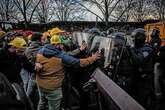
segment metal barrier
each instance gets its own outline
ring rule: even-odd
[[[97,68],[91,77],[95,79],[98,87],[101,92],[106,100],[107,100],[111,109],[112,110],[146,110],[138,103],[129,95],[114,82],[99,69]]]

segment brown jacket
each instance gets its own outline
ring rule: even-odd
[[[53,90],[57,88],[61,87],[63,79],[64,79],[64,70],[63,65],[61,60],[63,59],[55,57],[47,58],[45,57],[41,54],[37,54],[37,59],[36,59],[38,63],[42,64],[43,68],[41,73],[37,73],[36,78],[36,79],[38,83],[39,87],[50,90]],[[87,57],[89,58],[81,59],[80,60],[80,66],[83,67],[87,66],[87,65],[91,64],[96,60],[92,58],[94,57]]]

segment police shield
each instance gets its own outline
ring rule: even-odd
[[[125,41],[126,43],[124,36],[126,35],[123,33],[119,32],[113,33],[110,35],[106,37],[100,36],[96,35],[98,36],[93,36],[92,34],[88,33],[75,32],[74,34],[73,32],[73,40],[75,40],[75,42],[79,45],[81,45],[84,40],[88,45],[88,49],[89,49],[91,53],[94,52],[98,51],[102,53],[104,55],[105,59],[104,65],[105,67],[111,63],[113,54],[114,54],[114,50],[117,48],[115,47],[119,45],[121,46],[125,46]],[[120,52],[122,52],[121,50]]]
[[[110,61],[110,56],[111,52],[109,51],[113,50],[110,48],[112,48],[112,44],[111,40],[113,39],[107,37],[99,36],[94,36],[93,34],[87,33],[86,33],[77,32],[73,33],[73,40],[75,40],[75,42],[79,45],[81,45],[84,40],[88,45],[88,50],[92,53],[97,51],[102,52],[103,56],[105,56],[105,60],[104,64],[107,65]]]
[[[90,34],[89,33],[75,32],[74,32],[72,36],[73,36],[73,39],[77,44],[82,45],[80,44],[84,41],[87,43],[90,36]]]
[[[93,39],[90,50],[92,52],[99,51],[102,55],[103,53],[103,55],[105,58],[104,66],[108,65],[110,61],[110,57],[111,53],[112,43],[110,38],[99,36],[95,36]]]
[[[116,63],[120,62],[120,58],[122,57],[123,52],[126,45],[127,39],[124,33],[120,32],[115,32],[108,36],[109,40],[110,38],[110,45],[109,50],[110,48],[109,52],[110,50],[109,60],[108,58],[109,63],[113,64],[111,63],[116,62]]]

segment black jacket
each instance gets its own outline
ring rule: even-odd
[[[0,52],[0,72],[2,72],[8,79],[11,83],[20,83],[22,81],[20,75],[21,68],[23,68],[30,72],[34,72],[34,66],[33,68],[30,62],[29,64],[29,62],[25,56],[17,56],[13,54],[13,55],[9,53],[6,49],[2,49],[1,47]]]

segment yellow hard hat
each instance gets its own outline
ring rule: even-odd
[[[61,41],[60,36],[56,35],[53,35],[50,40],[50,43],[53,44],[57,44],[61,43]]]
[[[6,33],[7,32],[1,31],[0,32],[0,38],[4,36]]]
[[[52,36],[58,34],[62,32],[64,32],[64,31],[58,28],[53,28],[50,32],[51,37]]]
[[[22,38],[16,37],[14,40],[10,41],[11,42],[7,45],[15,46],[17,48],[26,48],[27,44],[25,40]]]

